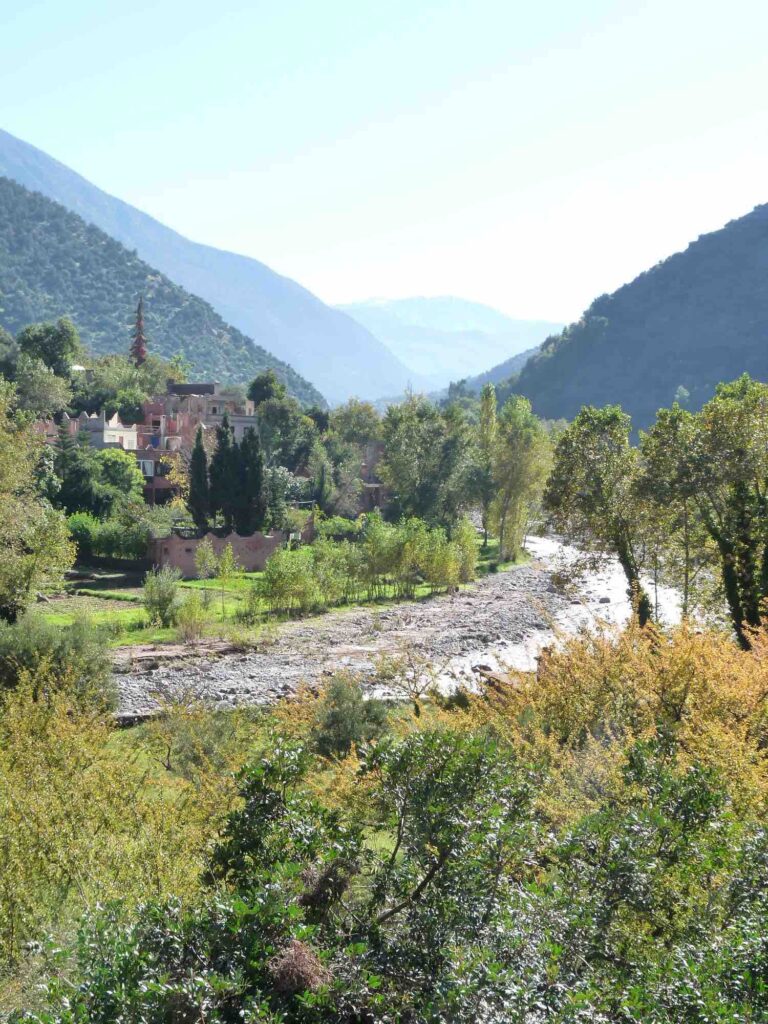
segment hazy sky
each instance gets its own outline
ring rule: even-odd
[[[253,255],[332,302],[383,296],[454,294],[491,304],[513,315],[567,320],[576,317],[597,294],[611,290],[702,233],[768,200],[768,4],[763,0],[612,0],[378,0],[163,0],[113,3],[109,0],[0,0],[0,126],[50,153],[108,191],[138,206],[195,240]]]

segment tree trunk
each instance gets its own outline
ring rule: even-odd
[[[616,543],[617,556],[623,570],[628,583],[628,594],[638,618],[638,624],[644,628],[652,619],[652,604],[642,585],[635,561],[631,554],[628,544],[622,539]]]

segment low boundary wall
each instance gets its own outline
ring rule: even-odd
[[[179,569],[185,578],[196,577],[195,555],[200,544],[207,539],[211,544],[216,556],[220,557],[227,545],[231,545],[235,559],[241,568],[251,572],[263,570],[267,560],[275,551],[286,544],[292,535],[281,531],[276,531],[268,534],[258,533],[245,537],[235,533],[222,537],[209,532],[202,538],[185,538],[174,534],[168,537],[155,540],[150,543],[148,553],[150,561],[157,566],[171,566]],[[301,535],[301,541],[306,542],[312,539],[313,527],[311,520]]]

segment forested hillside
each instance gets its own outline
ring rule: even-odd
[[[285,381],[292,394],[307,402],[323,402],[317,390],[292,369],[225,322],[205,301],[185,291],[103,232],[40,194],[31,192],[7,178],[0,178],[0,324],[13,334],[33,322],[69,316],[77,325],[84,343],[95,355],[126,350],[138,297],[144,295],[146,327],[152,351],[167,358],[181,352],[197,376],[246,383],[260,371],[272,367]]]
[[[713,393],[718,382],[730,379],[745,371],[762,380],[768,375],[768,205],[763,205],[718,231],[702,236],[681,253],[675,254],[612,294],[596,298],[581,320],[548,340],[522,370],[513,388],[531,399],[536,411],[545,417],[574,417],[583,403],[599,405],[618,403],[632,415],[635,427],[648,426],[658,408],[668,405],[676,398],[689,408],[699,408]]]
[[[0,173],[51,198],[109,234],[181,285],[209,302],[220,316],[248,335],[268,352],[277,354],[318,387],[330,399],[340,401],[352,395],[369,398],[401,392],[413,376],[377,337],[339,310],[331,308],[297,282],[280,275],[256,259],[193,242],[139,210],[99,189],[80,175],[38,149],[0,129]]]
[[[467,379],[466,384],[471,391],[479,392],[486,383],[491,383],[495,385],[504,385],[512,375],[519,373],[531,357],[536,353],[538,349],[534,347],[519,353],[501,363],[482,373]]]

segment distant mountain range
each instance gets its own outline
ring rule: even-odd
[[[184,290],[99,229],[41,194],[32,192],[6,177],[0,177],[0,324],[13,334],[29,323],[69,316],[74,321],[85,345],[97,354],[128,350],[137,301],[142,294],[145,299],[145,322],[151,350],[168,358],[179,352],[190,362],[196,375],[227,381],[247,382],[264,369],[273,368],[285,381],[291,393],[306,403],[325,403],[321,394],[295,371],[223,321],[208,303]]]
[[[439,389],[452,381],[475,376],[481,367],[501,363],[537,346],[549,335],[562,329],[563,323],[514,319],[488,306],[451,296],[430,298],[420,297],[393,300],[374,299],[338,307],[378,337],[413,373],[413,386]]]
[[[691,243],[686,250],[671,256],[612,294],[597,298],[579,321],[547,341],[522,369],[512,389],[529,397],[539,415],[572,418],[583,404],[620,403],[632,416],[636,429],[651,424],[658,408],[670,405],[676,397],[691,408],[698,408],[712,395],[718,382],[731,380],[745,372],[768,381],[768,205],[760,205],[750,213]]]
[[[43,152],[0,129],[0,173],[55,200],[136,252],[144,260],[190,292],[207,300],[222,317],[267,350],[296,369],[333,402],[354,394],[365,398],[402,391],[414,375],[369,330],[339,310],[331,308],[294,281],[279,275],[254,259],[192,242],[135,208],[111,196]]]

